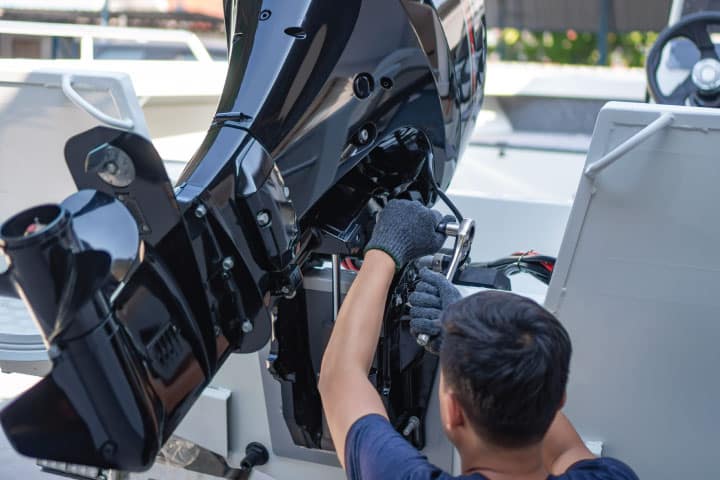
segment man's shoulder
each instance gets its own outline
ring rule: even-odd
[[[571,466],[564,475],[556,477],[549,477],[559,480],[638,480],[637,476],[629,466],[619,460],[609,457],[603,457],[601,458],[589,459],[580,461]]]
[[[345,454],[347,476],[350,480],[401,479],[410,479],[419,480],[423,479],[448,480],[453,478],[428,461],[426,457],[409,443],[406,439],[395,430],[386,418],[374,414],[363,417],[355,422],[348,432]]]
[[[478,474],[460,477],[453,477],[429,462],[427,458],[394,429],[387,419],[380,415],[372,414],[361,418],[354,423],[348,432],[345,451],[347,476],[350,480],[401,479],[410,479],[419,480],[423,479],[446,480],[458,479],[475,480],[487,480],[484,476]],[[565,474],[555,477],[551,476],[548,480],[638,480],[637,475],[626,465],[620,461],[609,457],[604,457],[579,461],[570,467]]]

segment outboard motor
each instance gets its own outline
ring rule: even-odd
[[[0,277],[0,294],[22,297],[44,338],[53,367],[49,375],[1,411],[0,421],[14,449],[31,457],[137,472],[150,467],[161,447],[230,354],[253,352],[272,342],[271,372],[283,383],[285,420],[297,445],[330,449],[312,369],[317,346],[310,343],[304,277],[335,255],[358,261],[378,213],[391,198],[411,198],[431,206],[448,185],[482,102],[485,65],[484,5],[482,0],[429,1],[407,0],[225,0],[225,15],[230,61],[220,104],[203,143],[173,188],[153,144],[134,134],[101,126],[69,139],[64,153],[78,191],[59,205],[42,205],[17,214],[0,227],[0,248],[9,259],[9,271]],[[436,366],[433,360],[422,361],[423,352],[412,350],[412,361],[392,355],[378,365],[378,384],[398,380],[381,388],[398,426],[411,415],[422,420]],[[395,351],[408,333],[386,319],[386,351]],[[402,394],[414,378],[422,395]]]

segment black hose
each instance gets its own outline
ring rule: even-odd
[[[434,171],[433,171],[431,162],[432,160],[432,156],[429,156],[426,161],[427,173],[430,181],[431,187],[438,196],[447,206],[452,212],[455,216],[458,222],[462,222],[464,218],[456,206],[442,190],[438,186],[434,176]]]

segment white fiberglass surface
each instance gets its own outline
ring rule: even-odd
[[[585,160],[585,155],[573,153],[541,152],[528,150],[470,146],[467,150],[456,171],[449,193],[455,195],[469,195],[534,203],[538,202],[564,204],[572,203]]]

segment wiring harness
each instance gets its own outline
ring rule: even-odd
[[[509,256],[487,263],[472,263],[471,266],[487,268],[492,268],[503,272],[505,275],[510,276],[519,273],[528,273],[545,284],[549,284],[550,282],[556,261],[555,257],[540,254],[533,250],[525,252],[517,252]]]

